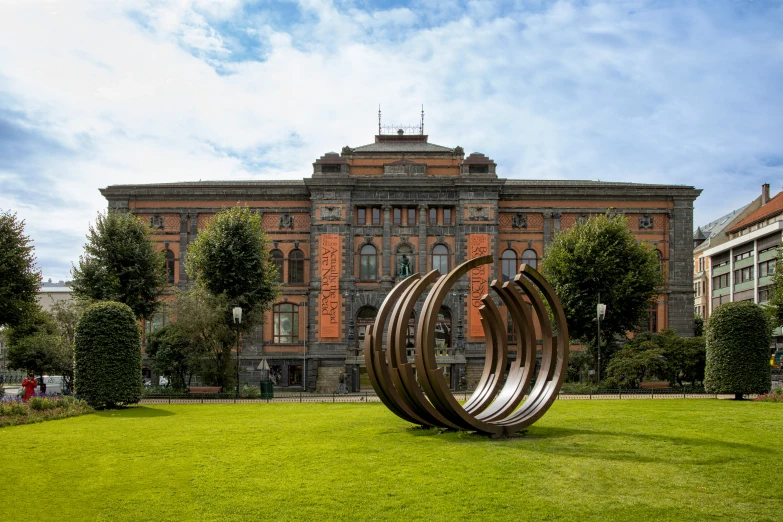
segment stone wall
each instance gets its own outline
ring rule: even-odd
[[[337,391],[339,383],[339,377],[341,373],[346,373],[346,369],[345,366],[319,366],[317,379],[315,389],[315,393],[333,393]]]

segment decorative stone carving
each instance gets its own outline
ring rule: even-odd
[[[654,222],[653,216],[648,214],[644,214],[638,217],[638,224],[640,229],[652,229]]]
[[[582,213],[578,215],[576,219],[576,223],[578,224],[586,222],[589,218],[589,217],[586,213]]]
[[[294,217],[287,213],[279,216],[279,229],[294,229]]]
[[[163,229],[164,227],[164,220],[163,216],[158,215],[154,215],[150,217],[150,228],[157,229]]]
[[[512,228],[525,229],[527,228],[527,215],[521,212],[516,214],[512,217]]]
[[[402,278],[407,277],[411,275],[411,259],[409,258],[407,253],[402,253],[398,260],[398,264],[397,275]]]
[[[490,219],[489,211],[489,207],[481,206],[473,206],[468,208],[468,219],[476,221],[486,221]]]
[[[321,220],[334,221],[342,219],[342,211],[341,207],[335,206],[326,206],[321,208]]]

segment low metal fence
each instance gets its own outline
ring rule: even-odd
[[[323,394],[297,391],[299,392],[275,392],[274,398],[246,397],[238,397],[234,394],[228,393],[209,394],[205,393],[187,394],[146,395],[141,399],[141,404],[195,404],[240,403],[245,404],[256,403],[376,403],[381,401],[374,392],[340,393]],[[557,397],[558,400],[615,400],[646,399],[706,399],[733,398],[733,394],[720,394],[708,393],[702,388],[671,388],[669,389],[609,389],[560,392]],[[471,391],[453,392],[456,399],[463,402],[470,397]]]

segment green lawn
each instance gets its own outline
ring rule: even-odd
[[[239,404],[141,407],[31,425],[0,429],[0,476],[6,477],[0,519],[53,520],[380,520],[780,520],[783,513],[780,473],[783,405],[721,400],[668,400],[576,401],[560,401],[522,438],[493,440],[469,434],[417,429],[397,419],[381,404]]]

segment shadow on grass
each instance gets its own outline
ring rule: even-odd
[[[741,460],[753,454],[760,456],[768,454],[768,448],[747,444],[700,438],[691,438],[672,436],[552,427],[532,427],[517,436],[493,439],[487,436],[469,432],[462,432],[415,426],[404,431],[410,436],[435,439],[442,443],[499,444],[521,443],[518,449],[525,449],[528,443],[544,443],[571,438],[579,438],[575,443],[550,445],[544,448],[537,447],[534,451],[553,452],[563,456],[634,462],[671,462],[671,453],[675,452],[680,463],[701,464],[725,463],[730,461]],[[635,441],[634,450],[620,449],[621,445],[617,444],[619,438]],[[659,455],[652,449],[665,447],[669,446],[668,455]]]
[[[156,408],[150,408],[142,406],[136,406],[121,409],[97,411],[96,415],[103,417],[139,418],[171,416],[176,414],[170,411]]]

